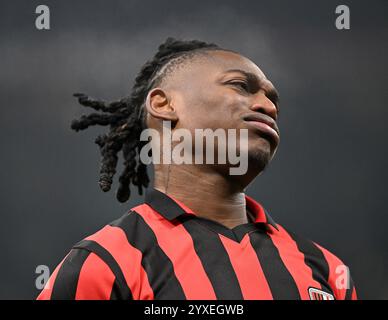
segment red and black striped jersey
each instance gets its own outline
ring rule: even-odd
[[[288,231],[274,222],[264,207],[246,195],[246,206],[255,216],[255,220],[235,227],[231,229],[215,221],[198,216],[181,202],[155,189],[149,189],[146,193],[145,202],[133,208],[123,216],[75,245],[54,271],[37,299],[139,299],[143,300],[162,299],[178,300],[183,299],[310,299],[314,300],[357,299],[355,289],[350,275],[343,263],[334,255],[315,243]]]

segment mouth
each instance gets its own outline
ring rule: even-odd
[[[260,114],[253,114],[251,115],[246,116],[242,119],[253,129],[254,129],[260,133],[263,137],[277,145],[278,144],[280,139],[279,130],[277,126],[275,121],[267,116]]]

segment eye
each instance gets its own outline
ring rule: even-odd
[[[249,92],[249,86],[247,82],[243,81],[237,81],[235,80],[228,83],[230,84],[237,87],[242,90],[246,92]]]

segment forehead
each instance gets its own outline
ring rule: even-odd
[[[205,85],[206,80],[212,81],[218,78],[230,70],[241,70],[255,75],[260,80],[267,80],[266,76],[258,66],[249,59],[235,52],[220,50],[212,50],[199,53],[193,57],[190,61],[177,68],[166,77],[173,81],[165,81],[165,85],[174,87],[177,86],[179,87],[191,85],[191,86],[195,83],[201,83]]]
[[[262,70],[251,60],[237,53],[228,51],[223,51],[220,50],[208,52],[208,57],[206,67],[211,67],[214,71],[225,72],[229,70],[239,69],[248,73],[252,73],[256,75],[260,79],[266,79],[266,77]]]

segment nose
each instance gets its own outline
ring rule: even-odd
[[[264,91],[260,90],[256,95],[254,98],[255,99],[253,104],[251,105],[250,110],[255,111],[263,113],[269,116],[275,120],[276,122],[278,115],[278,113],[276,105],[266,96]]]

